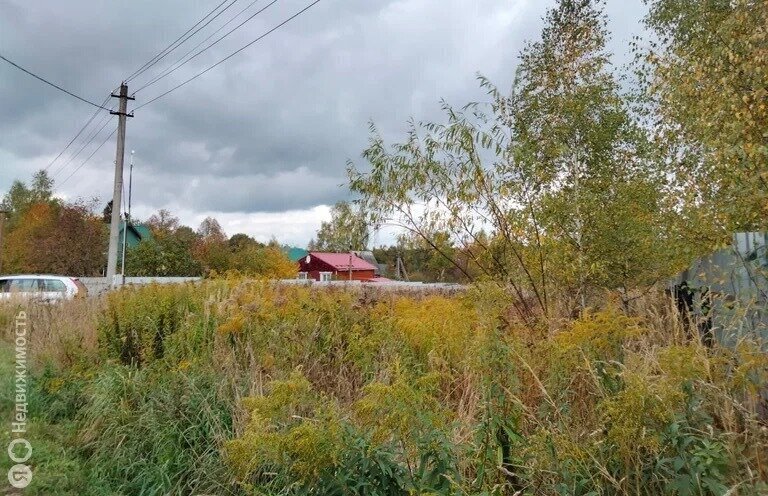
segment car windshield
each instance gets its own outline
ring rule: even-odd
[[[39,283],[37,279],[26,278],[10,279],[9,282],[9,287],[3,292],[35,292],[39,290]]]

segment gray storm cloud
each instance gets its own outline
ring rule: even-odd
[[[389,137],[399,138],[409,116],[422,121],[438,117],[441,97],[458,105],[484,97],[474,77],[480,71],[503,88],[511,84],[517,55],[527,39],[536,39],[548,2],[497,0],[448,0],[356,1],[324,0],[302,16],[212,71],[138,112],[128,123],[127,148],[137,150],[136,192],[145,209],[176,203],[198,212],[277,212],[309,208],[349,197],[342,186],[347,158],[362,164],[358,157],[366,144],[370,119]],[[119,2],[76,0],[67,2],[7,0],[0,4],[0,44],[2,53],[71,90],[99,102],[125,77],[182,33],[218,2],[183,0]],[[49,163],[94,110],[6,65],[0,67],[0,189],[6,190],[14,178],[28,178],[34,170]],[[138,106],[235,50],[304,6],[308,2],[281,0],[223,42],[161,81],[136,94]],[[115,144],[111,141],[60,188],[67,197],[109,197]],[[607,9],[614,34],[611,49],[619,55],[626,53],[626,40],[641,29],[637,22],[645,10],[640,1],[609,1]],[[133,91],[187,51],[184,46],[128,85]],[[241,0],[192,40],[189,48],[249,3]],[[61,182],[91,152],[90,148],[55,177]],[[92,147],[115,125],[111,121]],[[249,12],[268,3],[261,0]]]

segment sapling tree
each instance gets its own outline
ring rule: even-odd
[[[372,124],[370,143],[363,155],[371,166],[366,172],[349,165],[351,188],[362,197],[361,203],[373,223],[395,223],[420,238],[471,279],[490,279],[507,287],[517,310],[528,322],[550,313],[553,292],[569,297],[577,307],[586,305],[590,287],[629,289],[654,282],[667,269],[670,258],[663,253],[666,231],[662,185],[664,178],[648,150],[644,129],[636,124],[611,68],[605,46],[607,30],[601,4],[585,0],[563,0],[547,14],[541,39],[524,47],[511,95],[504,95],[485,78],[479,79],[491,98],[490,104],[473,103],[459,110],[444,102],[445,123],[409,123],[406,141],[388,146]],[[432,234],[447,232],[461,249],[450,253],[441,249]],[[469,257],[473,271],[457,260],[456,252]]]
[[[523,52],[514,91],[506,110],[511,129],[516,175],[507,175],[513,182],[516,176],[531,176],[532,211],[538,210],[538,231],[544,232],[551,245],[550,272],[556,285],[572,288],[564,294],[572,294],[583,308],[589,287],[621,288],[626,298],[629,289],[652,283],[672,269],[676,262],[669,243],[670,217],[666,214],[664,196],[666,177],[651,147],[644,127],[639,125],[630,110],[630,100],[621,91],[618,78],[610,69],[610,57],[605,48],[608,32],[600,1],[562,1],[550,12],[540,40],[527,46]]]
[[[197,231],[197,240],[192,248],[193,258],[202,266],[204,274],[209,274],[210,272],[225,273],[229,268],[229,254],[228,239],[217,220],[211,217],[207,217],[201,223]]]
[[[351,250],[364,250],[368,246],[369,230],[365,214],[358,206],[348,202],[338,202],[331,209],[331,220],[322,223],[314,238],[309,244],[310,250],[344,252]]]
[[[768,0],[704,1],[654,0],[649,2],[649,13],[645,20],[654,35],[650,41],[636,44],[642,88],[650,98],[653,128],[656,141],[664,146],[670,169],[674,174],[683,213],[697,221],[696,229],[709,235],[709,240],[729,239],[732,230],[758,230],[768,227],[768,74]]]

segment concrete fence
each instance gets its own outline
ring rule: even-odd
[[[125,285],[143,285],[155,283],[158,284],[173,284],[200,281],[201,277],[125,277]],[[82,277],[78,279],[86,286],[89,296],[94,296],[99,295],[111,289],[109,280],[105,277]]]
[[[383,291],[411,291],[418,292],[422,291],[431,292],[461,292],[467,290],[470,286],[452,283],[430,283],[397,281],[375,282],[366,282],[355,280],[350,281],[346,280],[320,281],[309,279],[281,279],[278,283],[292,285],[302,285],[316,287],[361,287],[379,289]]]
[[[278,283],[289,285],[303,285],[317,287],[336,287],[375,288],[383,291],[440,292],[450,293],[466,291],[467,286],[447,283],[428,283],[392,281],[377,283],[370,283],[358,281],[345,281],[341,280],[322,282],[311,280],[289,279],[278,280]],[[172,284],[201,281],[201,277],[125,277],[125,285],[168,284]],[[110,283],[106,277],[82,277],[78,279],[86,286],[90,296],[97,296],[111,290]]]

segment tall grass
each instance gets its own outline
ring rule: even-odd
[[[78,414],[82,425],[78,442],[91,467],[93,476],[120,494],[225,494],[230,491],[226,468],[222,464],[217,450],[232,433],[232,414],[234,406],[230,398],[220,390],[214,371],[194,370],[182,371],[153,367],[137,370],[130,367],[116,366],[105,370],[89,384],[87,389],[88,403]]]
[[[263,282],[230,280],[187,286],[147,287],[116,292],[103,300],[33,310],[32,352],[37,364],[35,385],[40,398],[35,415],[49,423],[73,422],[77,432],[69,441],[87,469],[88,478],[117,494],[574,494],[578,495],[697,494],[760,494],[768,491],[768,431],[763,410],[768,377],[768,358],[758,343],[745,338],[735,347],[704,347],[683,329],[672,305],[661,292],[636,300],[629,310],[607,297],[583,316],[541,322],[533,327],[517,322],[505,293],[488,285],[460,295],[406,295],[355,289],[284,286]]]

